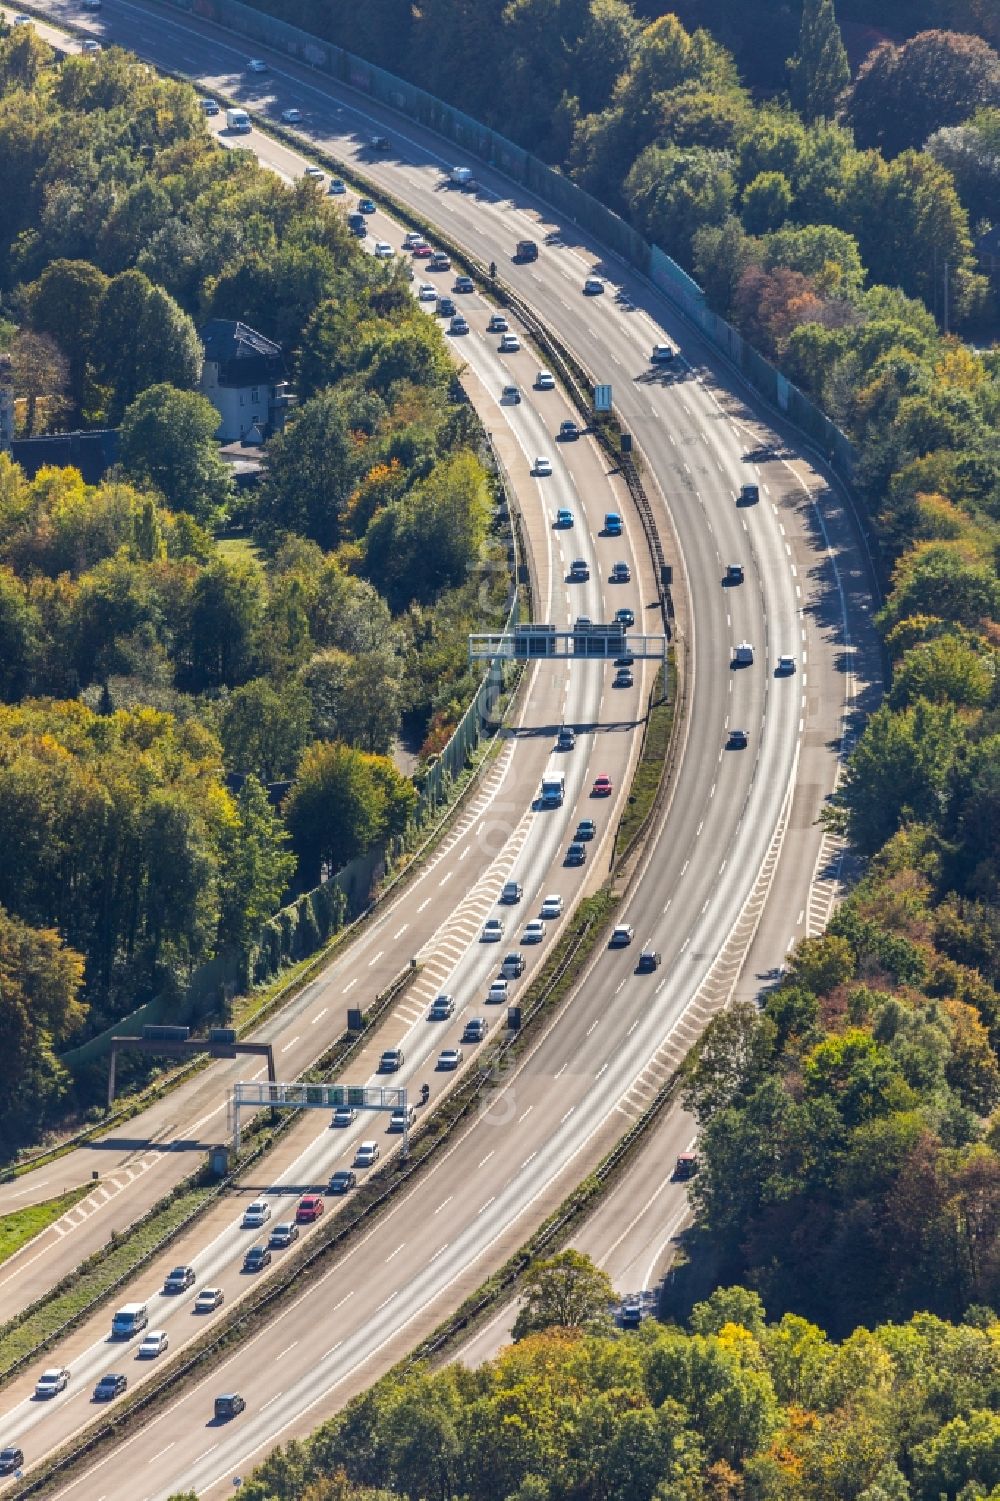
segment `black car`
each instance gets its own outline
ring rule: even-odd
[[[5,1446],[0,1451],[0,1474],[10,1474],[23,1468],[24,1460],[23,1450],[16,1446]]]
[[[381,153],[387,152],[391,150],[391,143],[388,137],[381,135],[376,135],[371,138],[370,143],[371,149]]]
[[[748,746],[748,732],[744,729],[730,729],[728,737],[728,747],[732,749],[745,748]]]
[[[214,1404],[214,1416],[217,1421],[226,1421],[242,1413],[246,1407],[246,1401],[241,1395],[233,1393],[221,1396],[216,1398]]]
[[[272,1258],[270,1249],[265,1245],[256,1245],[248,1249],[244,1259],[243,1270],[250,1273],[255,1273],[260,1271],[271,1263]]]
[[[467,275],[461,275],[456,278],[452,291],[462,294],[467,294],[474,291],[474,284],[471,277]]]
[[[584,864],[586,859],[586,846],[583,842],[574,841],[569,845],[565,859],[565,865],[570,866],[576,866]]]
[[[638,973],[648,973],[656,970],[661,965],[661,954],[656,949],[648,948],[641,951],[636,968]]]
[[[438,297],[436,309],[439,316],[448,317],[454,316],[456,310],[456,306],[453,299],[450,296]]]
[[[593,839],[596,834],[596,825],[593,819],[584,819],[579,822],[574,838],[577,841],[588,841]]]
[[[330,1180],[329,1189],[332,1194],[342,1194],[357,1186],[357,1180],[356,1175],[352,1170],[342,1169],[334,1172]]]
[[[108,1373],[101,1377],[94,1390],[93,1396],[95,1401],[108,1401],[122,1394],[127,1388],[127,1377],[123,1374]]]
[[[738,563],[730,563],[727,567],[725,578],[726,585],[737,585],[744,583],[744,569],[742,564]]]
[[[639,1328],[642,1318],[642,1301],[636,1297],[630,1297],[623,1300],[621,1307],[620,1316],[621,1327],[627,1329]]]
[[[614,666],[617,668],[631,668],[634,664],[634,654],[627,652],[614,659]]]

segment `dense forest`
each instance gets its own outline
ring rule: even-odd
[[[987,1314],[954,1326],[925,1313],[903,1322],[883,1321],[837,1342],[808,1319],[791,1314],[767,1322],[759,1296],[738,1286],[720,1289],[693,1308],[686,1328],[647,1321],[637,1334],[615,1334],[609,1327],[559,1328],[520,1341],[474,1372],[454,1364],[434,1373],[421,1368],[385,1378],[302,1444],[292,1443],[265,1461],[240,1491],[250,1501],[453,1501],[845,1501],[995,1501],[1000,1483],[1000,1342]]]
[[[480,436],[436,324],[415,303],[403,268],[362,254],[333,204],[309,181],[286,187],[246,152],[221,150],[208,134],[193,89],[158,77],[118,50],[58,64],[28,26],[0,30],[0,182],[5,209],[0,236],[0,338],[9,358],[23,432],[120,423],[121,465],[99,485],[85,485],[76,469],[42,469],[32,481],[0,454],[0,972],[0,1033],[7,1046],[0,1142],[28,1139],[56,1111],[70,1084],[54,1055],[157,993],[181,987],[192,967],[225,948],[245,949],[282,898],[406,825],[417,794],[389,757],[403,721],[428,755],[445,740],[472,686],[464,646],[470,622],[502,618],[508,586],[504,537],[494,539],[495,487],[479,456]],[[209,316],[239,318],[283,345],[299,402],[283,431],[269,442],[263,483],[238,493],[213,441],[218,415],[197,389],[202,356],[197,326]]]

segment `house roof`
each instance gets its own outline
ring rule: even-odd
[[[208,321],[200,331],[206,358],[221,364],[241,360],[281,357],[281,347],[263,335],[238,320],[216,318]]]
[[[76,467],[87,484],[98,484],[109,468],[118,463],[119,449],[119,429],[99,429],[11,440],[11,456],[30,480],[44,467]]]

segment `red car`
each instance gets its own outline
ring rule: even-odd
[[[300,1223],[308,1223],[317,1220],[324,1211],[324,1201],[319,1195],[307,1195],[300,1200],[296,1213],[296,1220]]]
[[[610,796],[613,789],[613,785],[610,777],[605,774],[601,774],[594,780],[592,791],[592,796],[599,797]]]
[[[428,258],[432,255],[432,249],[430,245],[422,241],[412,247],[411,252],[412,256],[419,259]]]

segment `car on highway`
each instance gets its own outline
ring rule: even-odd
[[[637,973],[647,973],[655,971],[661,964],[661,953],[653,948],[646,947],[641,951],[636,967]]]
[[[449,296],[439,296],[436,310],[439,316],[455,317],[456,312],[456,307],[453,299]]]
[[[214,1419],[218,1422],[225,1422],[241,1414],[246,1408],[246,1402],[242,1395],[235,1393],[229,1393],[216,1398],[213,1405]]]
[[[778,676],[786,676],[794,674],[796,670],[796,659],[794,655],[782,655],[778,657],[776,671]]]
[[[329,180],[328,189],[328,194],[336,196],[345,195],[347,190],[345,181],[338,177],[333,177]]]
[[[467,1020],[462,1035],[462,1043],[477,1044],[485,1040],[488,1030],[488,1020],[484,1017],[472,1017]]]
[[[535,389],[540,390],[551,390],[555,388],[555,378],[550,370],[543,368],[538,371],[534,383]]]
[[[266,1200],[259,1199],[252,1202],[244,1212],[242,1223],[244,1228],[260,1228],[271,1218],[271,1208]]]
[[[460,294],[468,294],[474,292],[474,285],[471,277],[463,274],[456,277],[452,288],[453,292]]]
[[[728,731],[727,746],[731,749],[741,749],[748,747],[748,731],[743,728],[733,728]]]
[[[623,666],[617,669],[615,677],[613,681],[613,687],[618,689],[629,688],[634,685],[634,678],[632,668]]]
[[[24,1462],[24,1455],[22,1449],[17,1446],[11,1445],[0,1448],[0,1474],[12,1474],[23,1468]]]
[[[756,504],[759,500],[759,486],[755,483],[742,484],[737,500],[737,504],[743,505]]]
[[[643,1311],[641,1298],[633,1295],[623,1299],[620,1308],[619,1319],[622,1329],[635,1329],[641,1325]]]
[[[378,1159],[380,1155],[380,1150],[377,1142],[369,1140],[360,1142],[355,1152],[354,1166],[358,1168],[366,1168],[372,1166]]]
[[[254,74],[261,74],[267,71],[268,65],[264,60],[257,58],[251,58],[247,64],[247,71]]]
[[[440,1071],[452,1071],[458,1068],[463,1060],[463,1054],[460,1047],[449,1047],[440,1053],[436,1067]]]
[[[574,525],[574,518],[573,513],[569,508],[561,507],[556,510],[554,524],[557,529],[571,529]]]
[[[501,974],[505,979],[518,979],[525,969],[525,958],[519,951],[513,951],[505,955],[500,967]]]
[[[363,197],[358,200],[358,212],[367,216],[373,215],[376,211],[376,204],[369,198]]]
[[[631,574],[629,564],[623,561],[616,561],[611,568],[610,581],[614,583],[628,583],[631,579]]]
[[[571,562],[568,575],[568,581],[575,582],[588,581],[590,577],[590,570],[586,561],[581,559],[576,559]]]
[[[520,341],[517,335],[513,333],[506,333],[501,336],[499,347],[499,352],[504,353],[512,353],[520,351],[521,347]]]
[[[574,837],[578,841],[589,841],[594,839],[596,835],[596,825],[594,820],[588,818],[579,821]]]
[[[546,477],[552,475],[552,464],[549,458],[542,456],[537,456],[534,461],[533,472],[536,477]]]
[[[630,945],[634,937],[634,928],[629,924],[625,923],[614,926],[609,942],[609,947],[616,948]]]
[[[378,134],[371,137],[369,141],[370,149],[383,153],[387,152],[391,150],[391,143],[388,137]]]
[[[541,906],[539,915],[541,919],[550,920],[558,918],[563,914],[563,897],[558,894],[548,894],[544,899]]]
[[[48,1399],[62,1392],[67,1386],[70,1379],[70,1372],[68,1368],[49,1368],[43,1372],[42,1376],[37,1380],[34,1391],[35,1397],[39,1399]]]
[[[169,1294],[179,1293],[185,1291],[195,1283],[196,1275],[193,1267],[189,1265],[182,1265],[172,1269],[165,1278],[163,1288],[164,1293]]]
[[[469,331],[469,326],[467,321],[463,315],[459,314],[455,314],[450,318],[449,330],[451,334],[467,334]]]
[[[329,1185],[329,1190],[332,1194],[341,1195],[356,1187],[357,1181],[356,1174],[350,1169],[338,1169],[332,1174]]]
[[[158,1356],[168,1348],[169,1342],[166,1332],[161,1330],[147,1331],[140,1344],[137,1351],[137,1358],[150,1359]]]
[[[569,846],[564,861],[565,866],[579,866],[584,864],[586,860],[586,845],[578,841],[572,841]]]
[[[357,1118],[357,1111],[354,1107],[348,1106],[338,1106],[333,1113],[331,1122],[332,1126],[339,1128],[345,1128],[350,1126]]]
[[[742,641],[733,648],[731,654],[731,665],[738,668],[752,665],[754,661],[754,649],[751,643]]]
[[[745,577],[743,564],[738,563],[729,563],[727,567],[724,579],[724,584],[731,586],[742,584]]]
[[[676,1159],[673,1175],[674,1179],[683,1181],[696,1175],[700,1164],[695,1153],[686,1152],[678,1155]]]
[[[384,1050],[380,1057],[377,1072],[382,1073],[395,1073],[402,1067],[404,1060],[403,1048],[397,1047]]]
[[[502,404],[520,404],[521,400],[521,396],[518,386],[509,384],[502,388],[500,400]]]
[[[538,919],[533,919],[526,924],[522,937],[522,942],[532,944],[541,942],[545,936],[546,930],[544,922]]]
[[[612,779],[606,774],[600,774],[595,779],[593,783],[591,795],[595,797],[603,797],[610,796],[613,790],[613,786]]]
[[[651,364],[664,364],[672,362],[675,357],[675,351],[672,345],[662,343],[658,343],[653,346],[650,357]]]
[[[391,1133],[399,1133],[410,1127],[414,1126],[416,1122],[416,1111],[412,1105],[395,1107],[391,1112],[387,1130]]]
[[[580,428],[574,420],[568,419],[561,422],[558,433],[558,441],[574,441],[580,437]]]
[[[523,896],[523,887],[517,880],[509,880],[504,884],[499,897],[499,902],[509,905],[515,905],[520,902]]]
[[[418,291],[418,300],[424,302],[433,302],[437,300],[437,293],[436,289],[432,284],[424,282],[419,284]]]
[[[126,1375],[118,1373],[106,1373],[100,1377],[94,1389],[93,1400],[99,1402],[112,1400],[126,1391],[128,1383]]]
[[[248,1273],[258,1273],[271,1263],[272,1258],[271,1251],[265,1243],[250,1247],[246,1252],[243,1263],[243,1272]]]
[[[392,245],[388,242],[384,241],[376,241],[373,250],[374,257],[385,260],[390,259],[394,254]]]
[[[449,994],[442,993],[435,997],[428,1011],[428,1019],[433,1021],[446,1020],[453,1014],[455,1007],[454,997]]]
[[[426,253],[429,257],[428,264],[428,270],[435,271],[446,271],[451,269],[451,259],[444,251],[432,251],[428,245]],[[422,248],[416,248],[414,254],[422,257],[425,253]],[[427,242],[421,242],[422,246]]]
[[[325,1208],[323,1199],[319,1195],[310,1194],[302,1196],[296,1210],[296,1220],[299,1224],[314,1223],[323,1213]]]
[[[503,315],[499,313],[493,313],[490,318],[487,325],[487,331],[491,333],[506,333],[510,327],[507,318]]]
[[[223,1289],[216,1287],[201,1289],[193,1306],[193,1312],[200,1315],[214,1311],[224,1303],[224,1293]]]
[[[498,942],[502,940],[505,930],[503,920],[494,917],[487,920],[484,924],[481,935],[481,942]]]
[[[303,118],[301,110],[296,107],[289,107],[282,111],[280,117],[282,122],[288,124],[298,124],[302,122]]]
[[[504,978],[499,978],[491,982],[486,999],[488,1004],[505,1004],[508,999],[508,980]]]
[[[609,512],[605,514],[604,525],[602,529],[602,535],[610,537],[621,536],[623,531],[623,522],[620,513]]]
[[[635,662],[634,654],[630,652],[625,652],[618,657],[614,659],[614,665],[616,668],[625,667],[633,667]]]
[[[413,251],[419,245],[427,244],[423,236],[420,232],[414,231],[410,231],[403,237],[401,248],[408,251]]]
[[[269,1239],[269,1244],[272,1249],[285,1249],[300,1237],[298,1226],[292,1222],[281,1222],[273,1225]]]
[[[562,726],[559,731],[556,743],[556,749],[562,751],[567,751],[575,748],[576,740],[576,734],[574,729],[569,726]]]
[[[605,283],[599,278],[595,276],[590,276],[585,279],[583,289],[584,295],[590,296],[603,294],[605,290]]]
[[[220,106],[213,98],[205,97],[200,100],[200,104],[203,112],[207,117],[213,117],[220,114]]]
[[[89,54],[95,54],[101,52],[102,48],[100,43],[93,39],[87,39],[82,44],[82,52]]]

